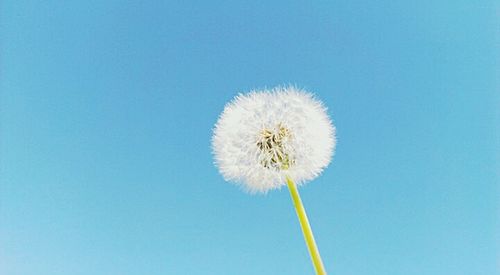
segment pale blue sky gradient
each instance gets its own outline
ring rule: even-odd
[[[500,274],[500,80],[500,4],[496,1],[246,1],[49,1],[3,0],[0,5],[0,275],[159,274],[313,274],[313,270],[287,189],[253,197],[223,180],[212,163],[210,141],[212,128],[225,103],[240,91],[291,83],[314,92],[328,107],[338,131],[338,148],[333,162],[321,177],[300,189],[328,274],[351,275],[441,275]]]

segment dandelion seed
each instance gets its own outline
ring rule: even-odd
[[[247,190],[253,193],[258,192],[266,192],[286,185],[286,175],[290,176],[300,185],[317,177],[330,162],[335,146],[335,130],[326,112],[324,105],[311,94],[294,87],[279,87],[271,90],[257,91],[238,95],[234,100],[227,104],[215,127],[212,144],[216,164],[225,179],[240,184]]]

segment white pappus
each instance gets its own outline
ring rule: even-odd
[[[298,185],[302,184],[317,177],[330,162],[336,145],[335,128],[328,116],[324,105],[310,93],[292,86],[274,88],[270,90],[256,90],[246,94],[240,94],[226,105],[215,126],[212,139],[212,148],[216,165],[225,179],[240,184],[251,193],[264,192],[286,185],[286,176],[293,178]]]

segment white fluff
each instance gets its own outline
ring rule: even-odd
[[[327,114],[324,105],[311,94],[295,87],[289,87],[278,87],[271,90],[253,91],[247,94],[240,94],[226,105],[215,126],[212,141],[212,147],[216,165],[225,179],[240,184],[247,190],[252,193],[268,191],[286,185],[286,174],[298,184],[302,184],[317,177],[330,162],[335,148],[335,129]],[[262,140],[268,141],[271,146],[263,150]],[[273,133],[274,137],[269,137]]]

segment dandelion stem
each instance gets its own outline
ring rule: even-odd
[[[315,241],[312,230],[310,225],[303,205],[296,185],[291,178],[287,176],[286,178],[291,197],[300,223],[305,241],[309,251],[310,255],[312,261],[317,275],[322,275],[326,274],[321,258],[320,254]]]

